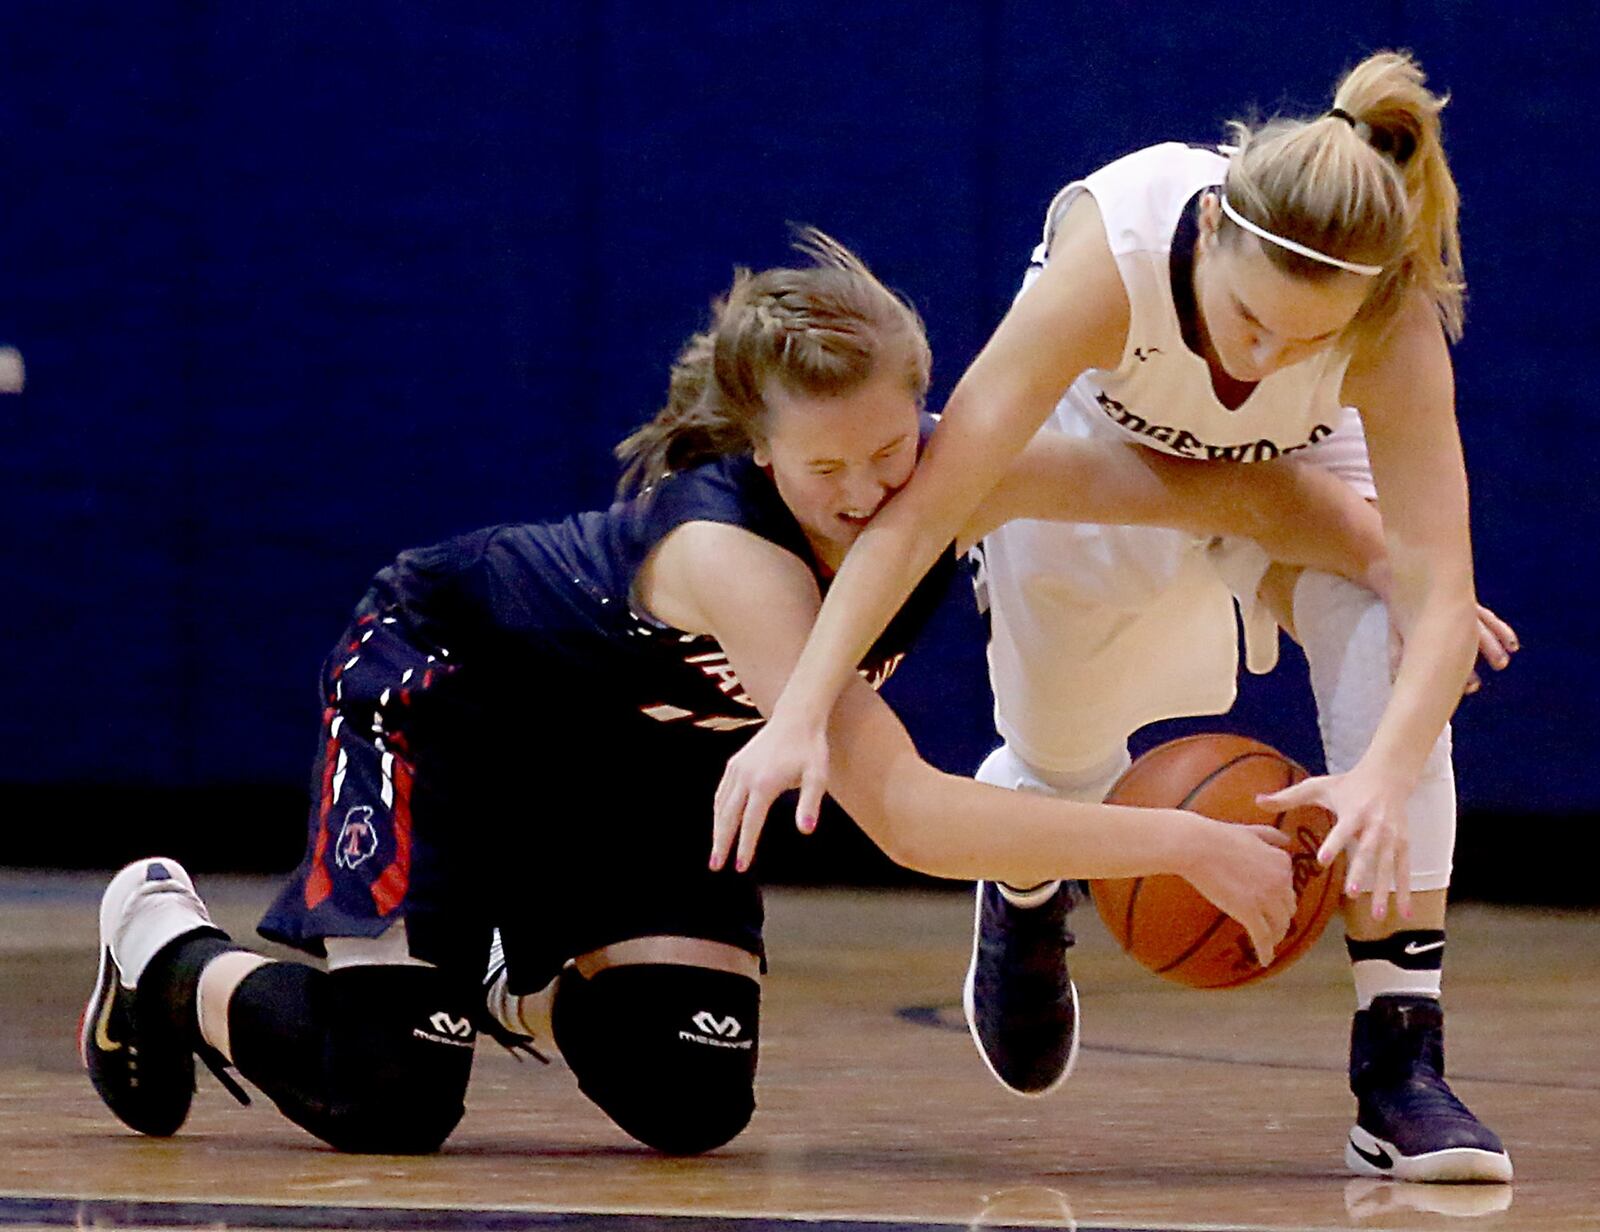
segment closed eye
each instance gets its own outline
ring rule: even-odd
[[[1235,296],[1233,302],[1237,313],[1251,326],[1270,334],[1275,333],[1263,325],[1244,303]],[[1316,345],[1332,339],[1339,331],[1330,330],[1311,337],[1298,339],[1284,339],[1290,345]]]

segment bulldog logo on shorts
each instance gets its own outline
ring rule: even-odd
[[[378,838],[376,829],[371,820],[373,810],[371,806],[357,805],[349,810],[340,828],[335,846],[335,862],[338,867],[349,870],[353,869],[373,856],[377,852]]]

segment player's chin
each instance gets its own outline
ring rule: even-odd
[[[1242,349],[1235,350],[1225,345],[1217,345],[1217,360],[1229,378],[1244,383],[1253,383],[1264,379],[1265,374],[1249,357],[1249,352]]]
[[[854,542],[871,521],[870,515],[866,517],[858,517],[842,514],[836,514],[833,520],[835,531],[833,537],[836,541],[847,545]]]

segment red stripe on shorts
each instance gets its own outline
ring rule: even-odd
[[[330,732],[325,749],[319,808],[318,832],[304,889],[304,900],[308,910],[313,910],[329,897],[332,889],[331,880],[324,863],[329,840],[328,820],[333,801],[333,782],[339,751],[337,740],[331,735],[331,726],[335,712],[330,708],[325,711],[325,726]]]
[[[408,762],[397,756],[392,763],[394,794],[392,817],[395,848],[394,858],[371,886],[371,895],[381,915],[388,915],[404,900],[409,884],[412,836],[411,805],[412,776]]]

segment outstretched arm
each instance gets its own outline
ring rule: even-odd
[[[964,528],[960,541],[964,548],[1014,518],[1169,527],[1201,536],[1236,536],[1255,540],[1275,562],[1321,569],[1382,590],[1387,566],[1382,524],[1375,509],[1337,476],[1320,468],[1289,459],[1247,465],[1182,459],[1140,446],[1113,441],[1076,439],[1053,433],[1039,433],[1028,444]]]
[[[802,829],[813,825],[827,779],[826,728],[831,707],[866,651],[940,553],[950,545],[1048,415],[1063,390],[1085,369],[1118,364],[1127,334],[1128,302],[1093,199],[1083,196],[1071,207],[1057,230],[1048,267],[1020,297],[957,386],[911,482],[880,510],[849,551],[768,726],[729,765],[716,805],[718,826],[728,829],[763,816],[779,792],[797,784],[802,790],[797,818]]]
[[[1062,877],[1120,877],[1162,872],[1180,875],[1247,928],[1264,962],[1286,929],[1294,909],[1290,862],[1274,830],[1218,822],[1187,812],[1068,802],[995,788],[943,773],[925,763],[889,707],[859,679],[854,679],[832,714],[827,736],[836,751],[830,788],[871,839],[900,864],[938,877],[1003,879],[1023,884]],[[741,529],[717,524],[688,524],[664,541],[652,566],[647,607],[684,628],[716,636],[747,694],[768,713],[798,656],[819,601],[809,570],[790,554]],[[749,826],[714,835],[713,867],[736,844],[738,868],[749,867],[763,819]]]
[[[1444,336],[1430,306],[1418,296],[1375,349],[1356,355],[1346,379],[1345,398],[1361,408],[1385,525],[1393,581],[1389,599],[1391,620],[1405,641],[1390,701],[1366,752],[1347,773],[1309,779],[1269,798],[1274,807],[1316,802],[1338,817],[1321,854],[1326,862],[1348,847],[1347,893],[1371,891],[1374,916],[1386,914],[1391,891],[1403,915],[1410,904],[1406,805],[1428,756],[1460,698],[1480,643],[1480,617],[1474,594],[1465,469],[1454,413],[1453,375]]]
[[[1186,460],[1118,441],[1077,439],[1041,432],[1027,446],[957,540],[963,550],[1008,521],[1017,518],[1167,527],[1198,535],[1253,538],[1277,564],[1321,570],[1359,583],[1388,601],[1393,584],[1383,524],[1376,507],[1333,473],[1295,458],[1248,465]],[[1477,604],[1477,646],[1484,661],[1496,671],[1504,669],[1519,646],[1515,630],[1490,609]],[[1480,682],[1474,673],[1465,691],[1474,692]]]

